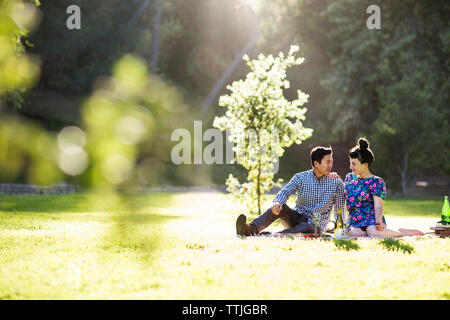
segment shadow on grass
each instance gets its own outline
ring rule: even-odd
[[[121,209],[115,205],[114,201],[110,201],[110,197],[107,196],[95,195],[88,193],[79,193],[75,194],[51,195],[0,195],[0,212],[18,212],[25,213],[29,212],[33,214],[40,213],[59,213],[82,212],[94,212],[99,210],[99,208],[111,212],[116,212]],[[142,207],[151,206],[152,208],[159,207],[166,207],[172,205],[172,195],[168,193],[153,193],[149,194],[142,194],[130,195],[120,194],[122,203],[126,206]]]
[[[347,251],[352,250],[359,250],[360,248],[360,246],[353,240],[345,240],[333,239],[333,242],[338,249],[342,249]]]
[[[401,251],[405,253],[411,254],[414,250],[414,249],[411,245],[401,243],[400,240],[390,239],[392,238],[387,238],[380,241],[380,242],[384,248],[388,250],[389,251]]]
[[[103,236],[95,241],[100,241],[100,247],[114,254],[124,250],[137,255],[140,262],[151,264],[155,259],[154,251],[159,247],[163,235],[160,231],[162,226],[171,220],[183,218],[184,216],[160,214],[159,209],[172,206],[172,195],[168,193],[127,195],[112,193],[48,195],[32,195],[0,196],[0,230],[14,230],[19,232],[45,229],[51,231],[47,235],[36,233],[35,237],[57,237],[61,234],[68,239],[77,239],[79,227],[87,227],[85,236],[91,236],[96,240],[96,234],[101,234],[106,231]],[[92,222],[100,223],[93,226]]]

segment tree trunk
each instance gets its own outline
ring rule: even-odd
[[[134,25],[144,12],[145,8],[147,7],[150,2],[150,0],[145,0],[145,2],[141,4],[141,5],[130,20],[129,21],[127,25],[127,29],[129,29]]]
[[[151,58],[150,69],[152,72],[156,72],[158,66],[159,54],[160,33],[161,23],[162,11],[163,11],[162,7],[162,3],[161,0],[156,0],[155,2],[155,6],[156,10],[153,22],[152,43],[151,50],[152,50],[151,54]]]
[[[404,155],[403,160],[403,165],[401,168],[399,165],[399,170],[401,178],[402,194],[402,198],[406,197],[406,182],[407,178],[408,164],[409,154],[407,151]]]
[[[261,180],[260,182],[261,176],[261,154],[260,135],[258,130],[257,134],[258,144],[259,149],[258,156],[258,168],[257,187],[257,195],[258,213],[259,217],[261,214],[261,202],[260,204],[261,198],[260,190]]]
[[[219,93],[225,85],[227,80],[232,74],[241,61],[243,56],[256,44],[262,34],[260,33],[255,36],[249,41],[244,49],[237,55],[236,55],[234,59],[226,69],[223,73],[219,79],[215,84],[208,96],[203,103],[202,108],[202,112],[205,112],[214,101],[216,100]]]

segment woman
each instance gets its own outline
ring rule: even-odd
[[[397,232],[386,228],[386,221],[383,214],[383,201],[386,196],[386,186],[382,178],[374,175],[370,172],[369,168],[374,159],[374,153],[370,150],[368,141],[364,138],[360,138],[357,146],[351,149],[349,155],[351,173],[346,176],[345,183],[345,195],[347,202],[349,232],[349,236],[359,237],[363,236],[380,237],[399,237],[407,235],[423,235],[422,231],[405,229],[401,229]]]

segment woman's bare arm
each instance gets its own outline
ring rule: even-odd
[[[378,231],[382,231],[384,227],[382,222],[383,212],[383,199],[377,196],[373,195],[374,203],[375,216],[376,226]]]

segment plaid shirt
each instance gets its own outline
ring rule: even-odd
[[[308,219],[308,223],[313,224],[312,219],[312,214],[316,211],[321,214],[321,218],[318,227],[321,233],[325,233],[327,225],[330,220],[331,211],[334,206],[334,219],[337,219],[337,209],[341,208],[343,213],[345,208],[344,185],[340,178],[331,178],[327,176],[323,176],[319,179],[313,174],[313,169],[295,174],[293,178],[278,192],[273,202],[278,202],[284,205],[291,195],[297,191],[297,197],[294,208],[298,213],[307,215]]]

